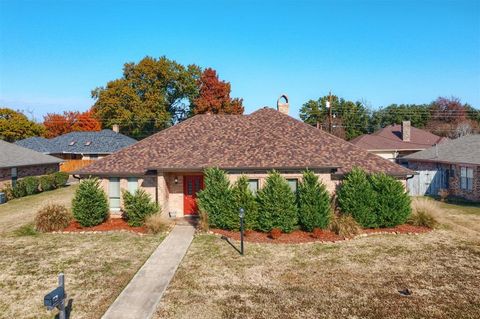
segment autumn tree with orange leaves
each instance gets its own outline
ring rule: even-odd
[[[231,88],[231,83],[220,80],[215,70],[208,68],[203,71],[198,83],[199,85],[199,96],[192,101],[192,110],[193,114],[203,114],[209,112],[215,114],[243,114],[244,110],[243,103],[243,99],[239,98],[230,98]]]
[[[44,137],[51,138],[75,131],[97,131],[101,130],[101,124],[93,115],[92,109],[82,113],[74,111],[66,111],[62,114],[48,113],[44,118],[43,124],[45,128]]]

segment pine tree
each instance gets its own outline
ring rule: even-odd
[[[245,212],[245,229],[258,229],[258,204],[256,200],[255,196],[249,188],[248,179],[246,176],[241,176],[235,183],[232,189],[233,196],[235,207],[235,211],[238,212],[240,208],[243,208]]]
[[[276,171],[271,171],[266,180],[266,184],[258,193],[257,199],[258,199],[260,212],[259,219],[259,229],[267,232],[272,230],[272,228],[280,228],[282,231],[287,233],[292,231],[297,224],[297,209],[295,201],[295,195],[291,190],[286,180]]]
[[[299,209],[298,213],[299,217],[299,223],[304,230],[311,231],[315,228],[320,228],[324,229],[328,227],[330,220],[330,201],[329,194],[324,184],[319,181],[317,176],[312,171],[306,170],[303,174],[303,178],[299,185],[298,192],[298,203]]]
[[[82,226],[87,227],[98,225],[108,218],[109,212],[108,200],[106,195],[102,188],[100,187],[99,180],[95,178],[83,179],[76,191],[72,203],[72,210],[75,218]]]

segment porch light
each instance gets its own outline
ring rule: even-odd
[[[174,183],[177,184],[178,184],[178,176],[175,176],[174,179]]]

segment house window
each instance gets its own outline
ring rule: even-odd
[[[120,211],[120,181],[118,177],[111,177],[109,180],[109,194],[110,210],[113,211]]]
[[[138,178],[134,177],[129,177],[128,180],[128,191],[133,194],[138,188]]]
[[[295,193],[297,192],[298,180],[299,179],[287,179],[288,185],[289,185],[291,190],[293,190],[291,191]]]
[[[18,176],[18,172],[16,167],[12,168],[11,169],[11,175],[12,187],[15,187]]]
[[[470,191],[473,190],[473,168],[465,167],[461,167],[461,176],[460,181],[461,181],[460,185],[461,189]]]
[[[249,179],[248,182],[248,186],[250,190],[253,194],[256,194],[258,192],[259,186],[259,180],[257,179]]]

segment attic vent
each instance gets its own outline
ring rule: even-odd
[[[84,145],[86,146],[90,146],[92,142],[91,141],[87,141]]]
[[[76,142],[77,141],[71,141],[69,144],[69,146],[73,146]]]

